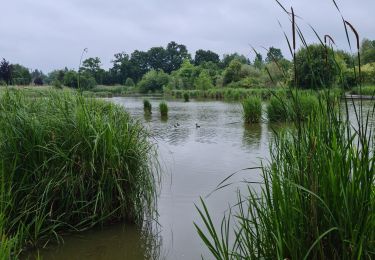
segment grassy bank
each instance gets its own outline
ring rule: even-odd
[[[154,157],[153,146],[149,141],[148,134],[139,122],[132,120],[122,107],[92,99],[86,99],[74,93],[58,92],[50,92],[43,98],[34,99],[29,97],[22,91],[3,92],[0,102],[0,175],[1,180],[0,193],[0,234],[2,238],[0,254],[17,256],[22,249],[60,240],[60,234],[84,230],[95,226],[120,221],[126,221],[141,224],[143,217],[154,213],[156,176],[153,166]]]
[[[178,99],[182,99],[185,93],[189,95],[189,97],[197,99],[209,99],[220,100],[235,101],[239,101],[243,100],[247,98],[256,96],[264,100],[268,100],[275,95],[280,96],[286,96],[290,97],[290,91],[286,88],[254,88],[250,89],[232,88],[216,88],[205,90],[173,90],[164,94]],[[331,90],[331,94],[339,98],[343,93],[343,91],[337,88]],[[304,90],[299,90],[302,92],[313,95],[317,95],[317,93],[321,93],[324,91]]]
[[[354,95],[359,95],[374,96],[375,94],[375,86],[364,86],[362,87],[358,87],[354,88],[349,92]]]
[[[215,258],[220,259],[374,259],[375,253],[375,171],[373,154],[375,150],[374,135],[374,115],[373,110],[358,115],[357,122],[350,122],[347,110],[339,111],[337,107],[333,107],[330,98],[319,97],[316,113],[310,113],[305,120],[294,120],[294,126],[276,134],[271,150],[271,162],[262,169],[262,183],[257,187],[249,186],[247,192],[238,193],[238,204],[223,218],[221,228],[217,229],[204,202],[199,211],[205,225],[197,228],[200,236]],[[292,99],[291,106],[302,107],[303,99]],[[234,234],[233,240],[229,240],[230,234]],[[363,111],[358,106],[356,111]],[[352,124],[358,125],[354,130]],[[229,225],[234,220],[234,226]]]

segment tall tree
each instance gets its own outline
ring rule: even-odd
[[[30,84],[32,79],[31,76],[29,69],[21,65],[17,64],[13,64],[12,67],[12,79],[11,77],[12,84],[17,85],[28,85]]]
[[[149,66],[148,57],[148,53],[143,51],[135,50],[131,55],[130,61],[133,67],[134,68],[133,73],[131,76],[132,79],[137,82],[150,70]]]
[[[3,80],[6,84],[10,85],[11,84],[12,72],[12,65],[7,61],[3,58],[3,59],[0,63],[0,80]]]
[[[179,44],[175,43],[177,42],[171,41],[173,42],[168,43],[166,50],[166,65],[164,69],[165,72],[169,73],[180,68],[184,60],[186,59],[190,60],[192,58],[191,57],[185,45]]]
[[[83,66],[79,69],[83,72],[89,73],[91,76],[95,78],[96,82],[102,84],[104,71],[101,67],[101,61],[99,57],[96,57],[92,58],[92,57],[83,61],[82,65]]]
[[[209,50],[204,50],[200,49],[196,51],[194,60],[194,64],[196,65],[200,65],[205,62],[212,62],[217,64],[220,62],[220,58],[218,54]]]
[[[362,42],[360,50],[362,61],[363,65],[364,64],[375,62],[375,40],[364,39]]]
[[[255,58],[254,61],[254,66],[259,69],[261,69],[262,68],[264,64],[262,55],[259,53],[257,53]]]
[[[281,49],[276,48],[272,47],[270,47],[267,53],[266,62],[269,63],[271,62],[278,61],[284,58],[282,54],[282,53]]]
[[[237,60],[241,63],[244,64],[250,64],[250,61],[243,55],[241,55],[237,53],[232,53],[234,54],[224,54],[224,56],[222,62],[222,68],[224,68],[228,67],[231,62],[232,61],[236,59]]]
[[[167,54],[166,50],[162,47],[152,47],[152,48],[148,50],[148,62],[151,69],[157,70],[161,70],[165,71],[167,66],[166,64],[167,62]]]

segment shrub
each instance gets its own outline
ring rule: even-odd
[[[164,102],[161,102],[159,106],[160,112],[162,117],[167,117],[168,115],[168,104],[167,106],[166,102],[162,101]]]
[[[249,97],[242,101],[244,122],[249,123],[259,123],[261,119],[262,113],[262,108],[261,99],[257,97]]]
[[[62,83],[58,80],[56,79],[52,82],[52,86],[57,89],[62,89],[63,87]]]

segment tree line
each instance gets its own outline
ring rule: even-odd
[[[130,54],[123,52],[115,54],[112,61],[112,67],[107,70],[103,69],[100,58],[92,57],[85,59],[78,71],[66,68],[52,71],[46,75],[40,70],[31,71],[20,64],[12,64],[3,58],[0,64],[0,85],[39,85],[48,84],[60,87],[64,85],[69,87],[90,89],[97,85],[124,85],[130,87],[137,87],[140,92],[153,92],[171,89],[207,89],[215,87],[249,88],[258,87],[270,87],[294,84],[302,88],[318,88],[337,85],[350,87],[358,84],[361,79],[363,83],[375,84],[375,40],[364,39],[361,44],[362,78],[358,79],[358,63],[356,57],[349,53],[342,50],[337,50],[318,44],[313,44],[299,50],[296,54],[295,64],[291,61],[285,58],[280,49],[273,47],[268,48],[265,59],[261,54],[256,53],[255,59],[251,60],[247,57],[238,53],[226,54],[221,58],[216,52],[201,49],[196,51],[194,57],[189,53],[185,45],[172,41],[165,47],[154,47],[146,51],[136,50]],[[297,82],[293,82],[295,72],[297,75]]]

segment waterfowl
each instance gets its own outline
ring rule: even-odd
[[[196,122],[195,126],[196,124],[196,128],[200,128],[200,124],[199,126]]]

